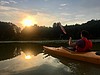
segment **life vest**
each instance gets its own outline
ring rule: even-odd
[[[85,43],[85,47],[82,48],[78,46],[76,46],[76,51],[79,52],[84,52],[89,51],[92,47],[92,42],[86,38],[82,38],[82,39]]]

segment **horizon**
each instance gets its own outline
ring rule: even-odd
[[[69,0],[29,0],[31,1],[27,0],[1,0],[0,3],[0,21],[9,22],[10,22],[18,26],[18,27],[22,27],[25,26],[25,23],[28,24],[24,21],[26,20],[32,24],[37,24],[39,26],[43,26],[50,27],[54,24],[53,23],[57,22],[61,22],[62,25],[67,25],[65,24],[69,25],[78,24],[86,23],[86,22],[91,20],[94,19],[100,19],[99,14],[100,16],[100,3],[99,5],[100,1],[100,0],[87,0],[89,1],[85,0],[84,1],[76,0],[75,1]]]
[[[56,22],[52,23],[52,25],[48,26],[43,25],[45,26],[42,27],[53,27],[53,24],[56,23],[61,23],[62,26],[65,26],[65,25],[70,26],[78,24],[78,23],[77,23],[70,25],[67,24],[63,25],[62,24],[61,22]],[[38,24],[34,24],[30,26],[23,26],[22,28],[20,27],[22,29],[26,27],[36,26],[34,25],[40,26]],[[95,20],[96,21],[98,19],[94,20],[96,19],[92,19],[86,22],[81,23],[78,25],[81,25],[90,21]],[[6,22],[7,23],[11,23],[17,26],[17,27],[19,26],[11,22]],[[5,23],[5,21],[0,21],[0,22],[4,22]],[[100,20],[99,18],[98,21]]]

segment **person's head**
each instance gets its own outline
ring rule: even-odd
[[[85,37],[88,38],[89,36],[89,32],[85,30],[82,30],[81,33],[81,37]]]

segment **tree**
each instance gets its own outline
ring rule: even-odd
[[[20,28],[13,24],[14,23],[6,22],[0,22],[0,40],[3,40],[1,41],[6,40],[18,40],[19,37],[18,37],[20,34]]]

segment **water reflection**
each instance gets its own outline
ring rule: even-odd
[[[85,62],[74,60],[66,58],[68,59],[65,58],[61,58],[60,56],[59,60],[60,58],[60,62],[66,65],[73,71],[73,75],[99,75],[100,73],[100,65],[93,64]]]
[[[16,46],[15,45],[5,44],[7,45],[3,44],[0,44],[0,60],[5,60],[6,59],[13,58],[15,56],[13,55],[15,48],[16,50]],[[17,55],[18,55],[18,54],[17,53]]]
[[[5,75],[42,75],[40,74],[44,75],[48,74],[49,75],[57,74],[58,75],[63,75],[67,74],[67,75],[69,74],[70,75],[71,71],[72,72],[69,67],[66,66],[59,62],[58,59],[54,58],[50,56],[49,56],[45,58],[43,57],[46,56],[42,53],[41,53],[36,56],[33,55],[31,59],[29,60],[25,59],[24,56],[25,58],[25,53],[23,52],[20,53],[22,54],[12,59],[3,61],[0,62],[0,74]]]
[[[27,56],[30,52],[32,54],[30,55],[35,55],[35,56],[40,53],[41,53],[43,49],[42,50],[42,45],[32,44],[0,44],[0,60],[4,60],[12,58],[17,56],[20,55],[21,51],[23,51]]]
[[[54,58],[51,56],[45,57],[47,56],[43,53],[43,49],[42,46],[44,45],[30,44],[0,44],[0,47],[1,51],[0,49],[1,53],[0,51],[1,55],[0,53],[1,58],[0,60],[3,60],[1,61],[0,62],[0,75],[31,75],[36,74],[34,75],[39,75],[43,74],[44,75],[46,74],[51,75],[55,74],[60,75],[70,74],[71,72],[70,68],[66,66],[60,62],[59,63],[58,59]]]
[[[100,65],[96,65],[92,64],[79,61],[73,60],[66,58],[52,56],[48,56],[48,54],[44,54],[43,51],[42,44],[0,44],[0,60],[3,60],[1,61],[0,62],[0,75],[99,75],[100,73]]]

